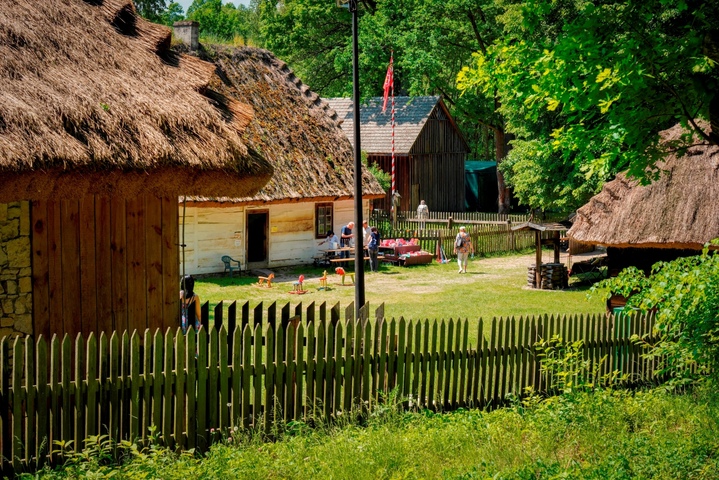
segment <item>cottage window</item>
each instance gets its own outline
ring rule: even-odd
[[[325,238],[328,231],[332,230],[333,220],[333,203],[319,203],[315,205],[316,220],[315,227],[315,232],[316,238]]]

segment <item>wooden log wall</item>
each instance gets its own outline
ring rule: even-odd
[[[146,196],[126,200],[95,196],[89,196],[79,199],[33,202],[31,210],[32,237],[34,334],[48,337],[52,334],[87,335],[91,333],[164,328],[178,325],[179,268],[177,199]]]

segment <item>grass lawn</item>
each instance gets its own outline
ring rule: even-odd
[[[534,290],[526,287],[527,266],[534,261],[534,253],[528,254],[471,259],[467,274],[458,274],[457,262],[403,267],[382,264],[378,273],[367,272],[365,278],[366,299],[372,308],[385,303],[386,318],[433,319],[465,318],[476,320],[480,318],[529,316],[543,314],[604,313],[604,304],[600,294],[587,299],[588,286],[571,287],[565,290]],[[212,307],[222,300],[227,301],[250,302],[251,309],[262,301],[265,306],[277,301],[278,307],[290,303],[294,305],[301,301],[304,305],[327,302],[328,306],[339,302],[343,308],[354,300],[354,290],[348,277],[343,287],[339,276],[328,270],[330,291],[318,290],[322,269],[306,266],[290,268],[274,270],[276,277],[271,289],[257,287],[257,277],[205,277],[196,281],[196,291],[203,302],[209,301]],[[291,295],[292,284],[300,274],[305,274],[305,295]],[[545,251],[545,262],[550,254]]]

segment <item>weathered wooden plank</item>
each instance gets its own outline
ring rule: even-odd
[[[243,362],[244,347],[242,341],[242,330],[234,327],[230,335],[232,339],[233,351],[230,353],[228,344],[228,355],[232,360],[231,407],[230,420],[231,426],[242,426],[243,413],[242,413],[244,380],[243,373],[243,367],[249,366],[251,362],[251,349],[247,357],[247,361]],[[249,395],[247,398],[249,404]]]
[[[60,395],[60,386],[62,381],[61,374],[61,348],[59,336],[54,333],[51,340],[50,363],[50,388],[51,402],[50,445],[55,445],[55,442],[63,439],[61,434],[62,422]],[[3,434],[3,441],[4,449],[3,458],[12,458],[11,455],[4,455],[11,444],[10,429],[8,424]],[[51,449],[51,459],[54,464],[61,458],[56,449]],[[9,362],[4,362],[3,371],[6,371]],[[2,359],[8,358],[5,354]],[[7,439],[5,436],[5,431],[7,432]],[[4,380],[7,376],[3,374]]]
[[[47,339],[41,335],[37,337],[36,360],[37,412],[37,449],[36,447],[37,468],[42,468],[47,462],[47,456],[50,450],[50,430],[51,426],[50,422],[49,401],[48,380],[49,365]],[[0,361],[5,362],[5,353],[0,345]],[[4,404],[0,403],[0,411],[5,412]],[[0,384],[0,392],[4,392],[1,382]],[[0,428],[4,428],[4,422],[0,424]],[[0,460],[0,469],[3,463]],[[4,453],[0,448],[0,454]],[[2,375],[0,372],[0,383]]]
[[[221,326],[219,332],[219,416],[219,426],[222,431],[226,431],[232,426],[230,421],[231,415],[231,399],[230,395],[231,373],[229,368],[230,360],[228,349],[228,336],[226,326]]]
[[[407,324],[404,367],[403,395],[405,398],[409,398],[411,394],[411,384],[412,362],[413,357],[412,346],[414,327],[414,323],[411,319]]]
[[[142,371],[142,395],[141,414],[140,433],[141,443],[144,447],[149,445],[148,439],[149,429],[151,425],[152,413],[152,382],[153,378],[151,374],[152,368],[153,340],[153,336],[150,329],[145,329],[143,338],[142,353],[141,357],[143,362]]]
[[[32,247],[32,274],[33,330],[36,337],[41,335],[49,339],[51,335],[50,313],[49,266],[50,258],[52,254],[48,237],[48,201],[33,201],[31,211],[32,233],[31,237]]]
[[[448,360],[447,347],[447,325],[444,319],[440,322],[439,331],[439,350],[437,356],[437,381],[436,402],[438,410],[446,410],[445,393],[448,389],[446,387],[447,377],[446,372]]]
[[[317,368],[317,350],[316,327],[314,321],[314,315],[312,315],[313,319],[307,323],[306,344],[306,350],[304,366],[305,376],[306,380],[305,387],[304,406],[302,414],[305,420],[314,414],[314,405],[317,397],[315,381]],[[314,312],[314,302],[311,306]],[[308,318],[310,311],[308,307]]]
[[[460,320],[458,319],[455,323],[454,341],[451,367],[452,369],[452,382],[450,399],[449,403],[452,409],[457,408],[458,404],[458,384],[460,380],[459,374],[460,368],[460,345],[461,337]]]
[[[344,357],[342,379],[342,383],[344,387],[343,396],[343,401],[340,408],[345,412],[349,412],[352,407],[353,396],[352,392],[353,388],[354,358],[352,354],[353,352],[354,328],[354,321],[351,319],[346,321],[344,325],[345,328]]]
[[[174,405],[174,418],[175,422],[174,427],[174,435],[175,445],[179,448],[187,448],[186,429],[186,399],[186,390],[195,388],[195,384],[186,384],[187,361],[186,338],[182,333],[180,328],[175,329],[175,345],[174,354],[175,358]]]
[[[372,367],[373,353],[376,348],[373,341],[371,324],[369,322],[365,322],[364,327],[364,335],[362,357],[362,390],[361,399],[365,409],[369,409],[371,405],[371,388],[373,383],[371,378],[372,372]]]
[[[254,383],[253,388],[252,417],[253,415],[252,425],[257,428],[262,410],[262,390],[263,380],[262,373],[267,373],[262,371],[263,346],[262,345],[262,328],[261,324],[255,324],[253,332],[254,356],[253,367]],[[245,339],[245,346],[247,343]]]
[[[281,419],[284,412],[285,403],[284,405],[286,387],[285,380],[286,366],[285,362],[286,356],[286,338],[285,340],[286,331],[281,323],[275,327],[275,340],[274,345],[275,349],[274,382],[274,391],[273,408],[278,406],[279,410],[273,413],[276,419],[279,413]]]
[[[114,323],[113,330],[119,334],[128,328],[127,311],[129,301],[127,283],[128,279],[127,274],[127,234],[125,201],[121,199],[114,199],[111,204],[111,246],[112,256],[111,260],[112,264],[112,290]],[[177,292],[174,296],[175,303],[177,303]]]
[[[467,376],[468,346],[468,323],[467,319],[462,320],[457,330],[462,334],[462,341],[459,359],[459,382],[458,405],[460,407],[466,407],[468,404],[469,384],[469,380]]]
[[[92,332],[97,331],[98,325],[97,296],[96,253],[96,246],[97,242],[95,228],[95,201],[94,196],[86,195],[79,199],[78,224],[79,234],[78,238],[79,242],[80,293],[81,315],[81,331],[86,338]]]
[[[397,385],[398,391],[402,396],[406,396],[405,377],[405,366],[407,350],[406,345],[406,339],[407,335],[406,330],[407,327],[406,322],[403,317],[400,316],[398,332],[398,342],[396,362],[396,369]]]
[[[165,307],[164,309],[165,294],[163,284],[163,238],[162,199],[149,194],[142,196],[144,214],[144,222],[141,226],[141,233],[145,238],[145,261],[143,266],[145,273],[147,306],[146,311],[146,320],[139,330],[143,332],[145,328],[167,328],[169,322],[174,327],[180,323],[165,321],[164,317]],[[174,291],[179,292],[179,288]]]
[[[266,434],[270,432],[274,420],[275,390],[274,386],[275,380],[275,328],[271,324],[267,329],[265,344],[265,384],[264,407],[264,423],[263,427]],[[255,348],[261,343],[258,336],[255,339]]]
[[[315,355],[316,361],[315,360],[314,389],[314,396],[311,403],[311,410],[312,416],[318,415],[322,412],[322,408],[328,408],[324,404],[324,394],[326,361],[325,357],[326,353],[326,319],[320,319],[316,330],[317,334],[315,343],[316,347]],[[323,303],[320,312],[325,304]]]
[[[293,420],[295,401],[295,380],[296,366],[295,362],[296,356],[296,326],[290,322],[282,328],[286,333],[285,376],[283,384],[284,386],[284,398],[280,397],[280,401],[283,406],[283,414],[285,421],[289,421]],[[289,308],[287,312],[289,318]],[[283,318],[283,323],[286,321]]]
[[[124,331],[121,340],[121,357],[120,394],[121,399],[120,438],[129,440],[130,414],[131,401],[130,396],[130,389],[127,388],[130,375],[130,362],[131,358],[130,349],[130,336],[128,331]]]
[[[293,419],[302,419],[304,410],[303,406],[303,402],[305,398],[304,391],[305,393],[303,378],[305,378],[306,371],[304,341],[304,327],[300,319],[295,323],[293,323],[293,328],[296,328],[296,341],[295,368],[293,374],[293,381],[295,394]]]
[[[80,264],[79,213],[79,202],[75,200],[62,200],[60,209],[61,221],[61,252],[62,266],[61,281],[63,286],[81,285]],[[82,329],[81,324],[82,320],[81,295],[77,295],[77,290],[70,288],[62,288],[62,300],[63,332],[74,338]]]
[[[148,326],[148,291],[146,265],[147,259],[146,254],[145,215],[145,206],[143,196],[126,199],[127,231],[127,294],[129,299],[128,306],[128,328],[130,332],[137,330],[143,330]]]
[[[132,443],[141,436],[139,420],[140,418],[140,342],[138,331],[133,331],[130,341],[130,356],[131,354],[130,365],[129,385],[130,391],[130,418],[129,439]]]
[[[174,327],[180,324],[180,309],[178,299],[180,276],[180,266],[178,261],[179,255],[179,221],[177,203],[177,197],[162,197],[162,250],[161,254],[162,268],[163,325],[162,330],[170,327]]]
[[[86,427],[85,431],[87,436],[100,435],[100,424],[98,420],[98,392],[99,388],[98,375],[98,358],[97,339],[94,333],[90,333],[87,343],[86,374],[86,400],[87,404],[86,423]]]
[[[94,216],[96,241],[95,248],[95,284],[97,304],[97,332],[104,332],[109,336],[113,330],[113,300],[112,279],[113,271],[112,267],[111,222],[111,214],[110,199],[106,197],[95,196],[95,203]]]
[[[428,372],[427,405],[428,408],[433,409],[437,408],[435,401],[436,383],[436,378],[438,367],[437,367],[439,355],[437,350],[438,334],[438,324],[436,319],[432,321],[431,330],[431,347],[427,354],[428,360]]]
[[[185,335],[185,353],[186,357],[185,364],[187,369],[185,378],[186,386],[186,412],[185,416],[186,434],[186,441],[188,449],[196,448],[198,443],[198,421],[199,411],[197,403],[198,387],[199,387],[197,371],[197,359],[199,356],[199,348],[198,344],[197,333],[194,328],[190,328]]]
[[[362,375],[362,370],[363,360],[362,355],[363,343],[363,325],[367,324],[360,319],[353,324],[352,326],[348,325],[348,328],[354,328],[354,346],[352,350],[352,384],[351,405],[353,407],[361,403]]]
[[[221,299],[213,310],[214,320],[213,324],[215,329],[219,331],[223,324],[224,320],[223,317],[224,303]]]
[[[329,418],[333,411],[334,380],[335,376],[336,360],[337,356],[335,352],[336,346],[335,337],[337,324],[331,320],[327,325],[324,373],[324,386],[322,402],[324,409],[324,414],[325,418]]]
[[[25,447],[23,431],[24,430],[23,419],[24,415],[23,406],[25,399],[24,391],[22,387],[23,369],[24,363],[23,359],[24,341],[21,337],[16,337],[13,346],[12,358],[13,360],[11,393],[13,423],[12,421],[12,432],[13,438],[11,455],[13,468],[16,472],[22,472],[22,462],[25,456],[24,453]]]
[[[251,396],[252,381],[253,377],[252,352],[252,330],[249,325],[245,325],[241,332],[238,328],[235,333],[238,334],[236,338],[240,338],[238,333],[242,333],[242,352],[243,356],[242,361],[241,370],[233,372],[240,379],[240,372],[242,380],[241,403],[238,399],[237,411],[240,415],[234,417],[238,425],[246,429],[250,427],[252,411]],[[261,378],[259,374],[255,374],[254,378]],[[255,403],[255,408],[259,408],[259,404]],[[239,347],[239,342],[235,344]],[[236,351],[241,350],[237,347]]]
[[[197,331],[196,344],[197,357],[196,362],[196,377],[197,381],[196,400],[196,446],[202,452],[206,451],[210,441],[208,422],[208,410],[209,406],[208,397],[208,346],[207,329],[201,328]]]
[[[157,328],[153,337],[153,371],[152,375],[153,379],[152,389],[153,393],[152,404],[152,424],[154,428],[160,434],[169,435],[169,432],[164,432],[162,421],[162,409],[163,405],[162,400],[163,385],[165,380],[163,373],[163,359],[164,353],[162,332]]]
[[[335,361],[333,371],[333,378],[332,409],[333,414],[342,410],[342,374],[344,366],[342,354],[343,352],[342,345],[346,343],[343,334],[343,327],[342,323],[339,319],[335,327]]]
[[[73,432],[72,428],[73,422],[73,413],[71,404],[72,392],[71,388],[72,384],[72,372],[71,341],[70,336],[66,334],[63,338],[61,346],[62,397],[62,440],[67,441],[73,440]],[[74,451],[77,452],[82,448],[82,444],[74,443]],[[17,361],[13,366],[20,365]]]
[[[208,423],[211,433],[219,427],[220,418],[219,393],[219,384],[220,380],[219,375],[219,336],[216,328],[213,325],[209,330],[209,335],[210,339],[209,344],[208,377],[207,409],[208,415]],[[219,432],[215,435],[210,434],[209,440],[212,444],[219,438]]]
[[[37,445],[36,441],[37,423],[37,404],[35,376],[36,365],[35,350],[35,343],[33,337],[24,337],[24,353],[25,357],[24,361],[25,405],[25,429],[24,433],[25,445],[25,452],[24,465],[28,467],[34,468],[37,457]]]

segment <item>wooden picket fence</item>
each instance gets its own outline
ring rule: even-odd
[[[519,396],[530,386],[543,393],[552,382],[542,373],[535,349],[536,342],[559,334],[565,341],[584,340],[584,356],[604,374],[616,370],[629,375],[629,383],[652,381],[656,367],[629,338],[652,333],[652,317],[608,317],[604,315],[494,319],[490,321],[385,319],[381,306],[370,320],[365,306],[358,321],[353,316],[354,307],[302,305],[281,307],[279,319],[274,318],[276,307],[251,311],[247,303],[238,308],[234,302],[228,309],[227,321],[215,319],[207,330],[126,332],[95,336],[1,339],[0,406],[2,468],[5,475],[31,470],[63,460],[55,450],[63,441],[76,451],[82,450],[85,438],[103,434],[117,440],[131,440],[147,446],[153,425],[161,442],[173,449],[205,449],[234,427],[270,430],[275,422],[321,417],[328,418],[354,408],[366,410],[383,401],[384,393],[395,390],[405,399],[404,406],[442,411],[463,407],[492,408],[504,404],[510,395]],[[468,344],[470,327],[476,330],[479,345]]]
[[[518,251],[532,247],[536,245],[535,232],[531,231],[511,231],[511,224],[505,223],[498,224],[484,224],[466,225],[466,229],[472,240],[472,244],[477,255],[505,252]],[[394,228],[385,224],[380,230],[381,239],[392,239],[401,238],[406,239],[417,238],[423,250],[436,254],[439,246],[443,248],[446,256],[450,257],[454,256],[453,249],[456,236],[458,232],[458,227],[452,228],[432,228],[420,229]],[[542,232],[542,238],[550,238],[554,232]]]
[[[428,223],[446,223],[451,216],[455,223],[518,223],[529,221],[530,214],[502,214],[486,212],[449,212],[431,211],[425,221]],[[415,229],[418,222],[416,211],[398,211],[397,218],[398,223],[403,222],[409,226],[413,224]],[[391,212],[379,209],[374,209],[371,214],[371,219],[378,223],[381,221],[391,221]]]

